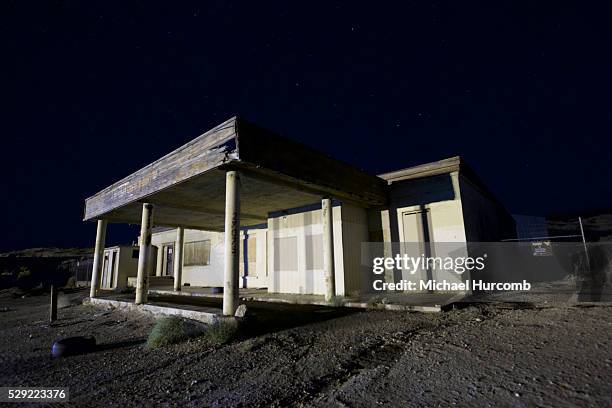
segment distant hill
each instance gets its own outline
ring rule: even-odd
[[[0,253],[0,257],[7,257],[11,256],[18,257],[35,257],[46,258],[50,257],[57,258],[64,258],[86,257],[93,256],[93,248],[31,248],[27,249],[12,251],[4,253]]]
[[[90,265],[93,257],[93,249],[89,248],[30,248],[0,254],[0,289],[15,287],[28,290],[40,286],[46,288],[51,284],[64,286],[70,277],[75,277],[79,264]],[[91,266],[84,266],[90,269]]]
[[[605,241],[612,241],[612,209],[605,209],[607,210],[594,211],[583,214],[572,214],[552,215],[547,218],[548,230],[551,235],[559,235],[580,234],[580,227],[577,216],[581,215],[586,240],[590,242]]]

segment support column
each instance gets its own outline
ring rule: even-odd
[[[181,291],[182,279],[183,255],[184,227],[177,227],[177,234],[174,247],[174,251],[173,255],[174,261],[174,291]]]
[[[225,247],[224,280],[223,305],[223,315],[229,316],[233,316],[238,305],[239,297],[239,251],[240,211],[240,183],[239,174],[235,171],[229,171],[226,173],[225,222]]]
[[[102,265],[103,253],[105,246],[105,240],[107,221],[105,220],[97,220],[97,229],[92,272],[91,279],[90,298],[95,298],[100,285],[100,280]]]
[[[148,281],[149,267],[151,249],[151,233],[154,204],[144,203],[143,206],[141,226],[139,254],[138,262],[137,279],[135,303],[138,304],[146,303],[148,292]]]
[[[323,237],[323,259],[325,286],[326,287],[325,298],[327,302],[331,301],[335,295],[335,266],[334,253],[333,230],[333,212],[332,201],[329,197],[322,200],[322,215]]]

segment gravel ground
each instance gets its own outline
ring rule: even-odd
[[[287,406],[371,406],[385,404],[400,406],[593,406],[612,406],[612,309],[609,305],[527,304],[478,304],[439,314],[429,314],[281,306],[253,310],[260,323],[257,329],[228,345],[212,348],[197,340],[154,350],[145,349],[144,342],[154,323],[153,317],[141,314],[102,310],[79,304],[85,292],[63,296],[58,322],[48,326],[48,296],[41,296],[13,299],[6,293],[0,295],[0,386],[69,386],[71,406]],[[48,356],[53,340],[74,335],[94,335],[101,346],[96,353],[53,360]]]

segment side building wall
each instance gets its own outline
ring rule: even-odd
[[[466,177],[460,177],[460,183],[462,200],[464,204],[463,209],[470,256],[475,257],[483,256],[487,257],[486,268],[481,271],[474,271],[472,278],[491,282],[518,281],[521,272],[527,269],[523,267],[511,268],[505,266],[514,263],[506,261],[515,260],[513,253],[515,247],[509,245],[507,250],[499,244],[494,245],[486,243],[498,242],[504,239],[512,239],[516,237],[516,225],[514,219],[502,205],[487,191],[478,184]]]
[[[467,255],[466,244],[467,240],[460,189],[459,173],[457,171],[438,175],[404,180],[392,181],[390,185],[390,209],[382,212],[384,242],[388,243],[385,247],[385,256],[406,255],[413,257],[458,257]],[[450,282],[461,282],[471,278],[468,271],[461,274],[437,268],[424,268],[413,272],[409,270],[388,270],[384,280],[397,282],[404,280],[417,282],[432,279]]]
[[[115,290],[119,291],[125,289],[128,284],[128,278],[132,277],[136,277],[137,273],[138,255],[138,247],[126,246],[114,246],[105,248],[103,255],[102,273],[100,275],[100,288],[107,290]]]
[[[516,225],[514,219],[508,212],[495,198],[476,183],[463,175],[459,179],[461,195],[461,199],[463,203],[463,217],[465,221],[466,234],[468,242],[497,242],[503,239],[511,239],[516,237]]]
[[[223,233],[217,232],[186,229],[184,232],[184,245],[195,242],[208,241],[209,243],[208,263],[205,265],[189,265],[184,262],[182,273],[182,281],[193,286],[223,286],[223,274],[224,238]],[[156,275],[160,277],[161,273],[162,263],[159,259],[163,256],[163,246],[166,245],[174,244],[176,237],[176,229],[162,231],[152,234],[152,245],[158,246],[158,258]]]
[[[138,262],[138,256],[139,248],[130,246],[121,246],[119,252],[119,261],[117,266],[117,270],[115,283],[115,287],[118,291],[127,288],[128,278],[137,276]]]

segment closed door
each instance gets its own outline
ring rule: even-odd
[[[402,270],[402,279],[418,283],[418,281],[431,279],[431,271],[428,267],[426,259],[431,256],[429,218],[430,214],[428,210],[403,212],[402,214],[402,221],[403,235],[401,247],[402,255],[407,255],[409,259],[414,260],[409,262],[410,268]]]
[[[113,276],[116,260],[116,251],[109,251],[105,253],[104,258],[102,271],[102,275],[101,288],[108,289],[112,288]]]

